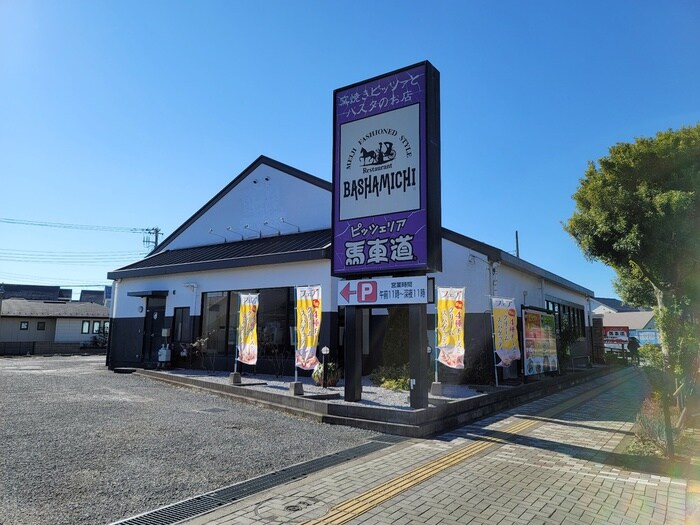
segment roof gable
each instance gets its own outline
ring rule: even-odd
[[[264,156],[256,160],[161,243],[151,254],[156,254],[167,250],[181,249],[220,243],[330,228],[331,204],[331,183]]]

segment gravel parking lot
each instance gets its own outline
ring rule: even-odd
[[[356,429],[318,424],[259,407],[238,403],[212,395],[175,387],[134,375],[115,374],[106,369],[103,356],[0,358],[0,524],[85,524],[108,523],[288,466],[364,443],[376,434]]]

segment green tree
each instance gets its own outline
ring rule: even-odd
[[[608,155],[589,165],[574,196],[576,211],[564,226],[588,258],[604,262],[617,271],[616,288],[623,298],[633,303],[644,304],[654,300],[657,323],[661,336],[665,370],[682,360],[683,349],[689,347],[688,331],[697,333],[697,325],[692,322],[698,315],[700,290],[700,125],[658,133],[654,138],[637,138],[634,143],[620,143],[610,148]],[[673,456],[673,444],[668,407],[669,374],[665,374],[667,379],[663,396],[667,429],[667,446],[669,455]]]

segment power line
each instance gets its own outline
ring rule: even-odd
[[[0,249],[0,261],[21,262],[39,262],[84,264],[99,263],[116,263],[131,262],[143,258],[145,254],[142,252],[70,252],[50,252],[23,250]]]
[[[4,223],[20,225],[46,227],[69,229],[75,229],[96,231],[124,232],[129,233],[152,233],[159,228],[134,228],[109,226],[89,225],[35,221],[6,218],[0,218],[0,222]]]
[[[40,254],[63,255],[111,255],[122,256],[131,255],[142,256],[144,252],[131,250],[113,251],[102,252],[92,251],[56,251],[34,250],[0,249],[0,252],[5,252],[19,254]]]
[[[0,282],[14,282],[18,284],[38,284],[59,286],[80,288],[81,287],[101,287],[112,283],[108,280],[101,280],[97,279],[92,282],[88,282],[84,279],[75,279],[47,277],[42,277],[23,274],[18,274],[6,272],[0,272]]]
[[[130,233],[145,234],[143,241],[145,246],[152,246],[156,248],[159,242],[159,238],[162,232],[160,228],[156,227],[148,228],[136,228],[109,226],[90,225],[36,221],[7,218],[0,218],[0,223],[29,226],[79,230],[113,232]],[[155,236],[155,240],[151,240],[150,235]]]

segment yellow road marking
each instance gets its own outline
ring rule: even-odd
[[[417,485],[458,464],[469,458],[497,445],[505,444],[510,441],[498,437],[486,435],[481,438],[489,441],[476,441],[457,450],[444,455],[410,471],[400,475],[363,493],[337,505],[327,514],[322,518],[306,522],[304,525],[342,525]],[[549,409],[543,410],[540,417],[551,417],[556,414],[561,413],[590,399],[626,381],[628,373],[620,378],[595,388]],[[494,432],[506,433],[515,435],[523,432],[535,425],[544,422],[538,419],[532,420],[527,419]]]

